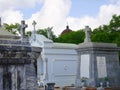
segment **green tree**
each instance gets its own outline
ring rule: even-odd
[[[43,36],[47,37],[47,29],[46,28],[44,29],[39,29],[35,32],[38,34],[45,35]]]
[[[113,15],[111,20],[110,21],[109,26],[111,29],[116,31],[120,31],[120,15]]]
[[[31,36],[32,32],[31,31],[27,31],[26,34],[27,36]]]
[[[112,42],[115,43],[120,47],[120,31],[115,31],[117,32],[112,32],[110,38],[112,38]]]
[[[20,34],[20,30],[19,25],[18,23],[12,24],[9,25],[9,24],[4,23],[4,28],[8,31],[16,35]]]
[[[39,29],[35,31],[37,32],[35,33],[43,35],[47,38],[48,38],[47,33],[47,28],[43,29]],[[53,31],[51,32],[52,40],[55,41],[56,37],[56,36]],[[31,31],[27,31],[26,33],[29,37],[30,35],[31,37],[32,33]]]
[[[111,41],[109,37],[110,37],[109,34],[110,33],[101,32],[97,32],[99,33],[94,34],[91,36],[91,40],[94,42],[103,42],[110,43]]]
[[[44,35],[44,36],[48,38],[47,34],[48,28],[44,28],[46,29],[39,29],[35,32],[38,34]],[[53,41],[55,41],[56,37],[56,36],[52,30],[51,32],[51,36]]]
[[[85,35],[83,31],[84,30],[79,30],[77,31],[73,31],[59,36],[55,41],[58,42],[67,43],[71,43],[78,44],[83,42],[85,37]]]
[[[92,38],[91,36],[92,41],[97,42],[101,42],[116,43],[119,47],[120,43],[120,39],[119,41],[120,35],[120,15],[116,16],[118,15],[113,15],[111,20],[110,21],[109,25],[103,25],[93,30]]]

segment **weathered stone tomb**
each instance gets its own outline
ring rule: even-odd
[[[40,54],[41,50],[41,48],[33,47],[32,48],[28,41],[27,39],[23,40],[23,36],[21,41],[21,37],[13,35],[10,33],[2,29],[5,29],[2,27],[0,27],[0,90],[36,90],[37,86],[36,77],[37,77],[36,70],[36,60]]]

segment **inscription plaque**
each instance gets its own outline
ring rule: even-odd
[[[106,66],[106,61],[105,57],[97,56],[97,64],[98,74],[98,78],[102,78],[107,77]]]
[[[84,77],[89,78],[90,77],[89,73],[90,75],[90,55],[88,54],[84,55],[81,55],[81,69],[80,67],[81,74],[81,78]]]

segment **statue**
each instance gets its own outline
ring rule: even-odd
[[[25,30],[28,26],[27,23],[26,25],[24,20],[22,20],[21,23],[20,27],[21,33],[21,37],[22,41],[24,37],[25,39]]]
[[[85,38],[84,42],[91,42],[90,37],[91,28],[88,27],[90,26],[85,26],[85,30],[84,28],[85,34]]]
[[[53,27],[48,27],[47,30],[47,35],[48,39],[52,39],[52,37],[51,34],[52,36],[52,31]]]

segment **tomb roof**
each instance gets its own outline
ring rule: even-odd
[[[6,30],[5,29],[4,27],[0,27],[0,39],[4,39],[2,38],[7,39],[12,39],[19,38],[19,36],[17,36]]]
[[[96,42],[87,42],[83,43],[80,43],[78,46],[78,48],[116,48],[117,46],[117,44],[113,43],[108,43]]]
[[[67,44],[69,43],[53,43],[55,49],[56,48],[73,48],[75,49],[79,46],[75,44],[69,44],[71,43]]]

